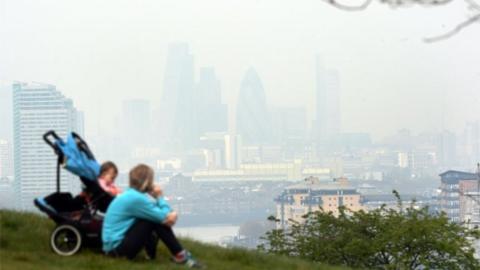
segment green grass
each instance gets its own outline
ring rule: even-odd
[[[36,269],[96,269],[109,270],[126,269],[130,270],[143,269],[185,269],[185,267],[173,265],[169,260],[169,255],[164,246],[160,243],[157,258],[154,262],[140,259],[133,261],[110,258],[88,249],[83,249],[79,254],[69,257],[61,257],[50,251],[49,242],[50,233],[54,227],[54,223],[45,217],[33,214],[0,210],[0,270],[19,269],[25,270]],[[243,249],[228,249],[196,242],[188,239],[181,239],[182,244],[210,269],[267,269],[271,270],[280,269],[323,269],[340,270],[346,268],[332,267],[297,259],[260,253]]]

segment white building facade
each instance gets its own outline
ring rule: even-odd
[[[16,207],[22,210],[34,210],[33,202],[34,198],[48,195],[56,190],[56,166],[57,158],[50,147],[44,142],[42,137],[44,133],[50,130],[55,130],[63,139],[71,131],[83,132],[83,115],[74,108],[72,100],[67,98],[52,85],[33,83],[13,83],[14,135],[14,188],[16,200]],[[78,192],[80,188],[80,180],[63,170],[61,180],[61,191]]]
[[[9,141],[3,140],[0,139],[0,178],[12,178],[13,176],[13,164],[12,149],[11,144]]]

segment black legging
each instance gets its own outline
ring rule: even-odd
[[[173,256],[182,251],[183,249],[173,232],[173,230],[168,226],[144,220],[137,220],[129,229],[126,234],[120,245],[110,252],[109,255],[124,257],[130,259],[134,259],[139,252],[144,248],[151,259],[155,259],[158,237],[162,240]]]

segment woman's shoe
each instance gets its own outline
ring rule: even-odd
[[[182,258],[181,259],[175,258],[173,260],[175,263],[184,265],[188,267],[188,268],[199,269],[206,269],[206,267],[195,259],[190,252],[186,251],[183,251],[181,255],[179,254]]]

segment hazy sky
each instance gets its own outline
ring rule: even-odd
[[[424,37],[441,33],[467,17],[462,1],[440,8],[413,7],[393,10],[376,2],[367,12],[351,13],[337,10],[320,0],[287,1],[281,0],[254,0],[98,1],[40,1],[0,0],[0,80],[4,86],[14,80],[44,82],[56,85],[63,93],[72,98],[78,108],[85,111],[87,133],[95,134],[111,127],[114,116],[118,115],[122,100],[130,98],[149,98],[154,106],[160,99],[168,42],[188,42],[195,57],[195,67],[214,66],[221,81],[224,101],[234,106],[242,77],[249,66],[253,66],[262,78],[269,106],[306,106],[312,118],[315,83],[314,74],[315,54],[321,55],[326,66],[337,69],[341,75],[343,131],[367,131],[378,137],[394,132],[402,126],[417,131],[441,128],[443,107],[445,118],[445,127],[453,129],[461,128],[467,120],[480,119],[480,34],[480,25],[475,25],[449,40],[427,45],[420,40]]]

